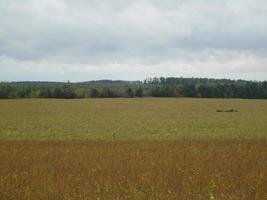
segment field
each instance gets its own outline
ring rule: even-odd
[[[129,140],[150,139],[214,139],[267,138],[267,101],[263,100],[240,100],[218,99],[200,99],[150,98],[139,99],[101,99],[79,100],[42,100],[38,99],[28,100],[0,100],[0,138],[3,140],[16,140],[79,139]],[[239,112],[217,112],[217,110],[227,110],[229,109],[235,109]]]
[[[267,100],[213,99],[152,98],[132,99],[50,100],[41,99],[0,100],[0,199],[114,199],[254,199],[267,199]],[[229,112],[232,108],[235,112]]]

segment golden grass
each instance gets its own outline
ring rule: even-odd
[[[219,139],[232,138],[267,138],[267,100],[216,99],[165,98],[143,98],[141,99],[99,99],[63,100],[41,99],[5,100],[0,100],[0,139],[5,140],[32,140],[79,139],[130,140],[143,139],[197,139],[206,139],[215,138]],[[238,110],[238,112],[217,112],[217,110],[228,110],[230,109]]]
[[[262,200],[267,198],[267,162],[267,140],[182,140],[180,141],[129,141],[119,142],[97,141],[14,141],[0,142],[0,199],[6,200],[11,199],[23,199],[27,200],[44,199],[64,199],[68,200],[87,199],[164,199],[217,199],[226,200],[233,199]]]

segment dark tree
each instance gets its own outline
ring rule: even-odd
[[[4,99],[13,98],[15,97],[15,88],[10,85],[4,83],[2,84],[1,82],[0,87],[0,99]]]
[[[194,84],[185,84],[182,91],[183,91],[183,95],[187,97],[195,97],[196,95],[196,89]]]
[[[134,97],[134,93],[132,89],[130,88],[126,90],[127,97],[133,98]]]
[[[111,98],[116,97],[115,93],[109,88],[104,88],[101,92],[100,97],[107,98]]]
[[[219,79],[197,78],[169,77],[156,78],[146,78],[144,82],[138,81],[104,80],[75,83],[67,82],[68,83],[58,82],[0,82],[0,98],[29,98],[33,97],[48,98],[63,98],[67,99],[72,98],[84,98],[89,96],[93,98],[98,97],[135,97],[151,96],[160,97],[176,97],[180,96],[197,97],[222,98],[238,98],[261,99],[267,99],[267,81],[251,81],[239,80]]]
[[[90,96],[91,98],[95,98],[99,97],[99,93],[97,89],[95,89],[95,88],[91,90]]]
[[[42,88],[42,89],[39,93],[38,97],[41,98],[52,98],[53,96],[53,95],[50,89],[48,88]]]
[[[158,86],[156,87],[153,89],[152,88],[151,95],[151,96],[156,97],[162,97],[162,92],[160,87]]]
[[[135,96],[139,97],[143,97],[143,89],[142,88],[138,88],[135,92]]]
[[[211,97],[212,92],[211,87],[203,85],[201,85],[200,87],[199,85],[198,92],[201,98],[202,97],[207,98]]]

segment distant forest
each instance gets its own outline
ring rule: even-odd
[[[130,98],[137,97],[185,97],[208,98],[235,98],[258,99],[267,99],[267,81],[251,81],[239,80],[219,79],[197,78],[170,77],[166,78],[162,77],[148,78],[142,81],[105,80],[82,82],[74,82],[76,83],[67,82],[0,82],[0,99],[25,98],[60,98],[64,99],[83,98],[105,98],[126,97]]]

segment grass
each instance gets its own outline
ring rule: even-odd
[[[267,101],[262,100],[170,98],[144,98],[140,99],[104,99],[58,100],[38,99],[0,100],[0,199],[23,199],[27,200],[40,199],[63,199],[67,200],[88,199],[104,200],[121,199],[207,199],[212,200],[267,199],[266,185],[267,171]]]
[[[105,99],[59,100],[34,99],[20,100],[0,100],[0,139],[5,140],[34,140],[75,139],[81,140],[85,139],[116,140],[135,140],[150,139],[154,140],[169,139],[230,139],[267,138],[267,100],[214,99],[151,98],[145,98],[141,99]],[[217,112],[217,110],[227,110],[234,107],[239,112]]]
[[[75,200],[82,199],[152,199],[216,199],[227,200],[231,199],[262,200],[267,198],[266,187],[266,158],[267,144],[266,140],[255,140],[209,141],[184,141],[127,141],[114,143],[107,141],[21,141],[4,142],[0,143],[0,199],[71,199]]]

